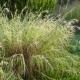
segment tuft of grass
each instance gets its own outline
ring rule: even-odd
[[[2,56],[1,61],[4,61],[8,63],[7,66],[6,64],[7,69],[11,69],[10,70],[2,69],[5,74],[4,76],[5,76],[7,80],[17,80],[17,78],[20,80],[23,78],[24,78],[24,80],[60,80],[77,80],[79,79],[80,71],[80,58],[78,55],[70,54],[70,52],[66,49],[69,44],[69,42],[73,34],[74,33],[70,32],[69,28],[66,27],[68,26],[63,26],[56,21],[52,21],[51,19],[42,19],[44,20],[38,19],[34,19],[33,21],[33,17],[30,17],[27,21],[27,18],[24,19],[22,23],[20,20],[20,17],[15,17],[11,20],[9,21],[3,17],[1,15],[0,18],[0,39],[1,47],[0,51],[1,51],[0,55]],[[1,69],[3,66],[2,64]],[[1,54],[5,54],[3,55],[1,55]]]

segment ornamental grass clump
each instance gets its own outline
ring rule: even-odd
[[[70,38],[71,38],[73,34],[74,33],[70,32],[69,28],[66,27],[68,26],[63,26],[58,23],[57,21],[53,21],[50,19],[43,19],[45,20],[39,19],[35,19],[33,20],[31,16],[27,21],[27,18],[24,19],[22,23],[20,20],[20,17],[16,17],[9,21],[3,17],[1,15],[0,17],[0,38],[1,48],[3,49],[0,49],[1,53],[0,54],[3,54],[1,59],[3,62],[3,60],[8,63],[6,66],[10,66],[11,69],[7,71],[8,74],[12,73],[12,77],[11,75],[6,76],[6,78],[12,80],[11,78],[15,79],[19,78],[19,80],[22,78],[25,80],[46,80],[63,79],[67,79],[70,75],[71,79],[74,79],[77,75],[77,77],[80,75],[79,70],[80,72],[80,67],[79,63],[80,59],[79,56],[75,56],[75,55],[69,53],[66,49],[67,45],[69,45]],[[6,70],[3,70],[4,74],[5,73],[4,71]],[[5,75],[7,75],[6,73]]]

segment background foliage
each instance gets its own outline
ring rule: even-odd
[[[37,11],[41,11],[46,10],[53,11],[54,8],[57,2],[57,0],[0,0],[0,5],[3,7],[7,7],[8,8],[13,12],[16,10],[18,10],[20,13],[22,9],[26,7],[26,10],[29,11],[33,11],[33,12]]]

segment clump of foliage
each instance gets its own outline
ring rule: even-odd
[[[79,80],[80,70],[80,66],[79,61],[80,63],[80,58],[78,55],[70,54],[70,53],[67,49],[67,48],[69,44],[70,37],[73,35],[72,32],[70,32],[69,28],[63,26],[59,24],[59,26],[57,21],[52,21],[52,19],[42,19],[44,20],[38,19],[33,19],[33,16],[28,19],[26,16],[22,23],[20,20],[20,17],[16,17],[9,21],[5,18],[0,15],[0,57],[1,62],[0,75],[2,80],[22,80],[22,79],[27,80],[58,80],[56,79],[65,80]],[[3,64],[1,63],[4,62]],[[5,69],[4,67],[5,64]],[[3,74],[5,75],[2,75]]]

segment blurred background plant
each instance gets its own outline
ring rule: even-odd
[[[9,9],[10,11],[14,13],[16,10],[20,13],[22,10],[23,9],[25,8],[26,10],[30,12],[30,11],[35,12],[39,12],[45,10],[49,10],[51,13],[53,11],[55,6],[57,2],[57,0],[39,0],[41,1],[37,0],[0,0],[0,4],[2,8],[6,8],[5,7]]]
[[[65,19],[68,20],[72,19],[76,19],[80,20],[80,5],[78,5],[75,7],[66,14]]]

